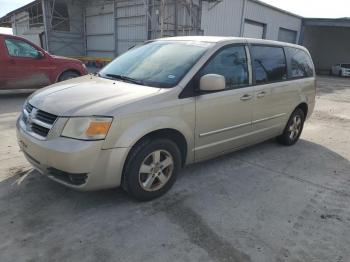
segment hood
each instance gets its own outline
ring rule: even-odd
[[[80,60],[72,58],[61,56],[54,55],[50,54],[51,57],[57,60],[67,61],[81,64],[82,62]]]
[[[113,111],[123,105],[138,101],[154,94],[160,91],[160,89],[156,88],[132,84],[102,78],[89,75],[53,85],[38,91],[29,98],[29,103],[43,111],[60,116],[89,116],[93,115],[108,116],[113,116]]]

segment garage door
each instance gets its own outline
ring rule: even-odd
[[[284,42],[292,43],[296,43],[297,37],[297,32],[295,31],[282,28],[281,29],[280,27],[279,32],[278,40]]]
[[[244,28],[244,37],[250,38],[254,38],[261,39],[265,38],[265,26],[264,24],[252,21],[245,21]]]
[[[104,3],[99,2],[89,5],[86,9],[86,23],[87,45],[87,55],[94,57],[104,57],[113,58],[115,55],[115,49],[114,26],[114,14],[113,10],[114,6],[113,3]]]

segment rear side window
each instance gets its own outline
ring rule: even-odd
[[[293,79],[297,78],[312,77],[314,73],[313,72],[313,65],[311,57],[303,50],[295,48],[289,47],[285,48],[289,63],[288,72],[288,78]]]
[[[283,81],[287,79],[287,67],[285,55],[284,51],[282,47],[258,46],[252,46],[251,50],[253,62],[253,66],[255,77],[256,84],[265,84],[267,83]]]

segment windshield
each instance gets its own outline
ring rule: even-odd
[[[350,64],[341,64],[341,67],[345,68],[350,69]]]
[[[154,41],[130,50],[113,61],[102,70],[99,75],[102,77],[116,79],[139,84],[162,88],[170,88],[176,86],[182,79],[185,75],[212,45],[211,43],[195,42],[165,41]]]

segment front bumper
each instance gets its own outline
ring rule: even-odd
[[[348,69],[344,70],[342,70],[342,76],[345,76],[349,77],[350,75],[350,70]]]
[[[53,180],[68,187],[84,191],[95,190],[117,187],[120,186],[123,167],[129,148],[119,148],[104,150],[102,148],[104,141],[83,141],[59,137],[54,137],[47,140],[38,140],[24,131],[17,121],[17,137],[19,145],[26,158],[32,165],[36,169],[41,173],[47,176]]]

